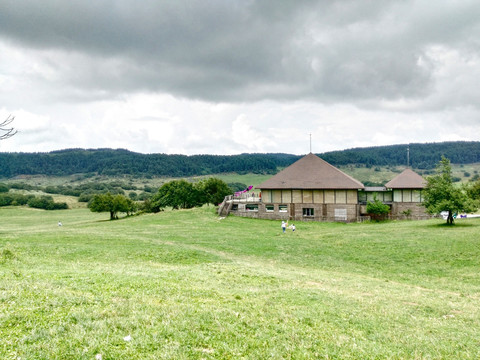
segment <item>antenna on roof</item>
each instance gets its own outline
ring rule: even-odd
[[[409,144],[407,147],[407,168],[411,167],[410,166],[409,164],[410,160],[410,153]]]
[[[312,134],[311,133],[309,134],[310,138],[310,153],[312,153]]]

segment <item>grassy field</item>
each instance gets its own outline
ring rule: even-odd
[[[296,223],[297,231],[281,234],[280,222],[231,217],[219,220],[211,206],[200,209],[160,213],[107,221],[108,214],[98,214],[82,209],[49,212],[24,208],[0,208],[0,359],[352,359],[478,359],[480,355],[480,219],[458,220],[454,227],[446,227],[441,220],[395,222],[372,224]]]

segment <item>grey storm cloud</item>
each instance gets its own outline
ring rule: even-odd
[[[53,51],[53,55],[44,55],[59,74],[58,80],[78,96],[89,94],[119,94],[139,91],[164,92],[180,97],[213,101],[305,100],[322,102],[367,101],[374,99],[415,99],[425,97],[432,91],[435,64],[427,57],[430,46],[445,46],[479,53],[480,7],[477,1],[452,2],[347,0],[331,1],[256,1],[250,0],[160,1],[107,0],[91,1],[32,0],[16,1],[0,0],[0,38],[43,52]]]

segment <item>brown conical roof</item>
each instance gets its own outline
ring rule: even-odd
[[[256,187],[260,189],[363,189],[364,185],[360,182],[346,174],[317,156],[310,153]]]
[[[425,181],[420,175],[416,173],[412,170],[407,168],[393,179],[384,185],[386,188],[395,189],[423,189],[425,186]]]

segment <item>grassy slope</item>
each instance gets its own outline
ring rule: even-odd
[[[84,209],[50,212],[20,208],[1,208],[2,226],[0,230],[0,358],[45,359],[92,359],[99,353],[106,359],[215,359],[422,358],[476,358],[480,356],[479,270],[480,248],[478,241],[480,220],[459,220],[455,227],[445,227],[441,221],[399,222],[380,224],[347,224],[297,223],[297,233],[281,234],[280,222],[230,217],[220,221],[210,208],[147,215],[110,222],[107,214],[93,214]],[[132,341],[123,340],[129,334]],[[64,227],[56,226],[59,219]]]

